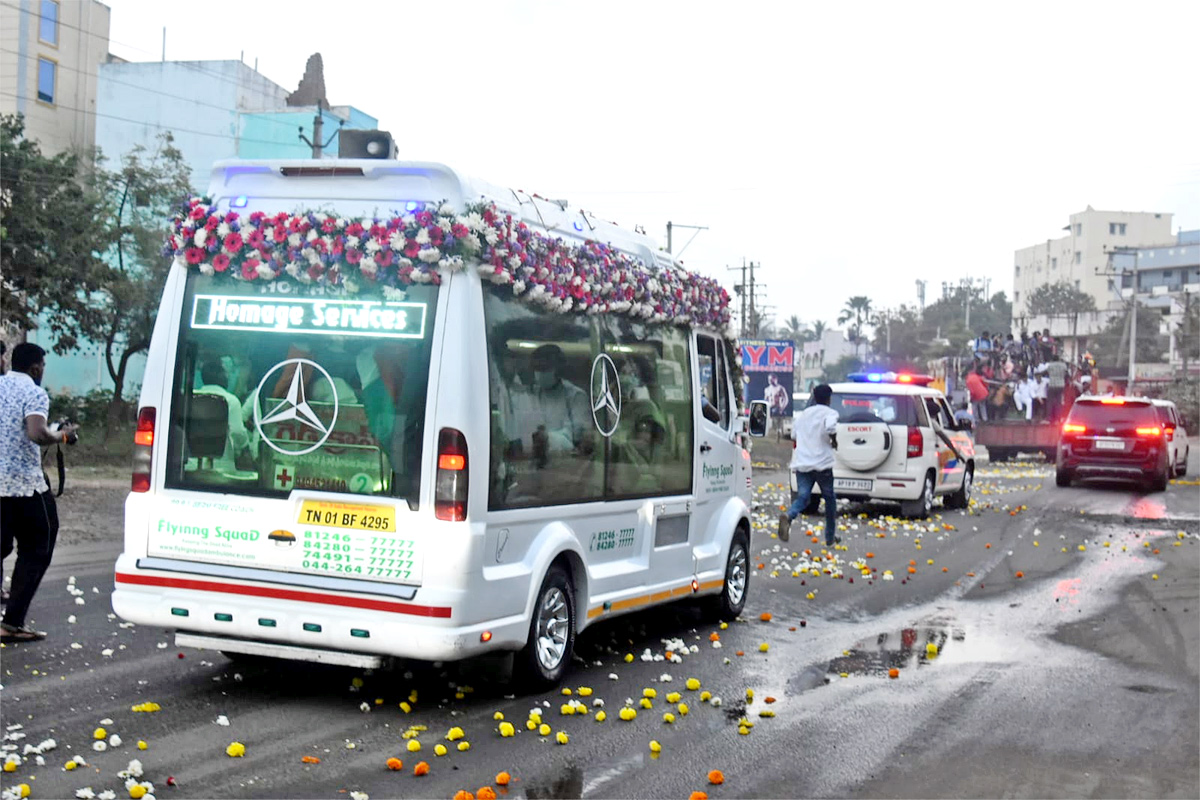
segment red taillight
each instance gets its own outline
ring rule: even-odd
[[[1136,434],[1140,436],[1147,436],[1156,437],[1162,435],[1162,429],[1156,425],[1152,427],[1139,427],[1135,429]]]
[[[923,436],[921,430],[916,427],[909,427],[907,438],[907,454],[908,458],[919,457],[923,454]]]
[[[1175,429],[1172,427],[1168,427],[1164,430],[1166,441],[1172,441]]]
[[[1125,403],[1124,399],[1108,398],[1104,398],[1099,401],[1103,404],[1108,405],[1124,405]]]
[[[462,521],[466,519],[468,492],[468,451],[465,436],[458,430],[443,427],[439,433],[437,470],[435,482],[435,518],[445,521]]]
[[[133,454],[131,490],[140,493],[149,492],[151,485],[151,468],[155,433],[156,411],[154,407],[144,407],[139,410],[135,435],[135,444]]]
[[[1062,430],[1064,434],[1075,433],[1084,433],[1086,430],[1086,426],[1079,424],[1067,423],[1063,425]]]

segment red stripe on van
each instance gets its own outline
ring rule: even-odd
[[[122,573],[115,573],[115,582],[121,583],[164,587],[290,600],[389,612],[434,618],[450,618],[452,609],[448,607],[439,607],[401,603],[304,591],[157,576]]]

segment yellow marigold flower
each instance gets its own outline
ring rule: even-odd
[[[531,718],[526,721],[526,728],[531,731],[536,730],[539,723],[535,719]]]
[[[450,741],[456,741],[465,737],[465,735],[463,730],[459,727],[451,727],[449,730],[445,738]]]
[[[562,704],[560,707],[560,715],[575,715],[575,707],[569,704]]]
[[[503,713],[499,711],[495,711],[492,718],[496,721],[501,721],[505,719],[505,717]]]
[[[687,703],[681,702],[677,706],[677,710],[680,715],[684,716],[688,714],[690,709]]]
[[[685,685],[688,690],[695,691],[700,689],[701,683],[698,678],[688,678]]]
[[[678,702],[681,698],[680,693],[676,692],[672,692],[667,694],[665,698],[667,702],[673,704]]]
[[[246,749],[244,744],[235,741],[226,747],[226,754],[230,757],[242,757],[245,755]]]
[[[461,741],[457,743],[457,748],[459,752],[465,752],[469,750],[471,746],[468,740]]]
[[[626,653],[628,654],[625,654],[624,659],[626,663],[630,663],[634,660],[634,656],[630,653]]]
[[[147,792],[146,788],[140,784],[133,784],[128,788],[129,795],[132,800],[140,800]]]
[[[148,743],[142,739],[137,742],[137,748],[140,750],[144,750],[148,749]]]
[[[606,717],[606,713],[602,710],[597,712],[595,719],[596,722],[601,722],[605,721]]]
[[[655,689],[651,688],[645,688],[642,693],[643,697],[652,699],[657,697],[657,693]]]
[[[561,694],[564,696],[570,696],[573,694],[572,690],[568,687],[563,687],[561,690]]]
[[[556,733],[556,740],[558,744],[562,745],[566,745],[569,741],[569,737],[567,733],[560,731]]]
[[[582,697],[587,697],[592,696],[593,692],[592,688],[588,687],[579,687],[576,692]]]
[[[739,735],[747,735],[750,733],[750,729],[745,726],[739,726],[738,731]]]
[[[653,707],[652,701],[648,698],[644,697],[640,700],[640,704],[642,708],[649,709]]]
[[[406,714],[411,712],[411,705],[407,701],[403,701],[399,703],[399,708]]]
[[[421,742],[417,739],[413,738],[408,740],[406,747],[408,752],[419,752],[421,749]]]
[[[661,752],[662,748],[661,744],[655,740],[651,740],[649,745],[651,752],[657,753]]]
[[[445,755],[448,751],[444,744],[439,743],[435,745],[434,751],[435,755],[440,757]]]
[[[547,724],[544,723],[539,726],[538,731],[539,735],[544,737],[550,735],[552,728]]]
[[[103,740],[107,738],[107,733],[106,729],[102,727],[99,727],[94,730],[93,735],[94,740]]]
[[[707,702],[712,699],[712,693],[706,690],[700,694],[700,700],[703,702]]]
[[[500,735],[506,739],[515,735],[515,729],[511,722],[502,722],[499,727]]]
[[[674,722],[676,718],[673,713],[668,712],[663,714],[663,718],[664,722],[670,724]]]
[[[765,718],[770,718],[775,716],[775,711],[768,709],[763,709],[758,712],[760,717]]]
[[[637,710],[629,706],[622,708],[619,714],[620,719],[624,721],[630,721],[636,718],[637,714]]]

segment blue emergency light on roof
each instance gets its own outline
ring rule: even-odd
[[[408,201],[405,206],[406,211],[412,212],[418,210],[418,206],[421,205],[415,201]]]
[[[869,373],[852,373],[847,376],[848,380],[854,382],[888,383],[895,384],[907,384],[921,386],[925,386],[933,381],[933,376],[922,374],[887,372],[882,373],[876,372]]]
[[[231,207],[236,208],[244,208],[248,203],[248,197],[245,195],[238,195],[231,203]]]

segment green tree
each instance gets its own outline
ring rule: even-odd
[[[863,363],[856,355],[848,355],[842,357],[835,362],[824,367],[824,374],[822,381],[826,383],[831,383],[845,381],[848,375],[853,372],[859,371],[863,368]]]
[[[115,388],[106,433],[110,433],[117,419],[122,403],[130,357],[148,349],[154,321],[171,262],[162,254],[163,226],[171,210],[190,195],[189,170],[169,131],[160,135],[153,152],[139,145],[122,157],[120,168],[112,172],[96,171],[97,193],[105,200],[103,222],[109,243],[103,263],[97,265],[87,308],[67,314],[76,333],[103,346],[106,367]]]
[[[845,324],[852,321],[848,329],[848,339],[855,344],[856,354],[861,343],[865,340],[863,326],[871,320],[872,302],[867,296],[851,296],[846,302],[837,319],[838,324]]]
[[[1064,280],[1056,283],[1043,285],[1032,291],[1026,299],[1026,306],[1031,316],[1046,316],[1052,318],[1059,317],[1068,319],[1071,325],[1072,337],[1076,336],[1079,315],[1096,310],[1094,299],[1088,294],[1077,289]]]
[[[809,331],[806,325],[795,315],[791,315],[785,322],[783,327],[780,331],[781,337],[785,339],[789,339],[798,344],[808,341]]]
[[[101,254],[111,243],[109,228],[103,223],[102,199],[94,189],[94,177],[76,154],[43,155],[37,142],[24,137],[24,119],[19,115],[0,116],[0,311],[0,318],[12,333],[23,334],[44,324],[65,349],[75,346],[77,333],[71,320],[86,312]]]
[[[821,320],[816,320],[811,327],[811,341],[818,341],[822,338],[827,327],[825,322]]]
[[[1089,347],[1098,364],[1117,366],[1128,365],[1129,329],[1130,314],[1128,308],[1124,314],[1118,314],[1111,318],[1100,333],[1090,338]],[[1168,350],[1168,338],[1160,333],[1161,310],[1145,307],[1139,303],[1137,313],[1137,326],[1135,356],[1138,363],[1160,363]]]

